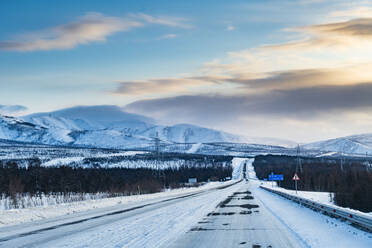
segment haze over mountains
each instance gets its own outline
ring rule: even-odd
[[[150,146],[157,134],[161,141],[167,143],[205,143],[218,142],[247,143],[269,145],[276,145],[286,147],[294,147],[297,143],[290,141],[272,138],[256,138],[240,136],[220,131],[188,124],[180,124],[168,126],[160,125],[153,119],[140,115],[124,112],[119,106],[106,105],[101,106],[81,106],[58,110],[53,112],[37,113],[21,117],[0,116],[0,139],[56,145],[73,145],[106,148],[130,148]],[[337,152],[338,153],[354,153],[363,154],[372,152],[372,134],[362,134],[306,144],[301,147],[308,149]]]

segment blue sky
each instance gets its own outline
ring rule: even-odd
[[[371,48],[370,29],[371,4],[367,1],[327,1],[315,0],[285,1],[127,1],[40,1],[5,1],[0,2],[0,93],[1,105],[22,105],[27,107],[29,112],[48,111],[78,105],[112,104],[124,106],[126,110],[152,116],[165,123],[188,122],[252,136],[264,136],[287,137],[302,141],[368,131],[371,123],[367,117],[370,113],[370,102],[362,101],[354,106],[345,106],[339,100],[346,91],[355,99],[361,83],[369,83],[371,75],[359,72],[368,68]],[[302,91],[311,91],[314,97],[320,99],[328,89],[334,97],[333,105],[323,99],[316,101],[324,103],[316,108],[309,102],[300,109],[292,109],[296,104],[294,95],[304,94],[304,99],[312,100]],[[228,105],[234,110],[228,122],[219,111]],[[199,108],[192,104],[199,101],[217,107]],[[363,26],[368,31],[354,30],[357,26]],[[294,128],[302,128],[298,133],[290,132]],[[341,119],[347,124],[337,125]],[[175,116],[174,111],[185,114]],[[168,106],[177,106],[176,111]]]

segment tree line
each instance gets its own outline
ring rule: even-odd
[[[55,167],[42,167],[37,161],[39,160],[35,160],[26,167],[19,167],[15,161],[9,161],[3,164],[0,160],[0,194],[4,194],[7,196],[14,196],[18,193],[29,193],[32,195],[44,193],[44,194],[55,193],[90,193],[107,192],[118,195],[128,195],[142,193],[152,193],[161,191],[165,187],[170,187],[174,188],[182,186],[188,181],[188,178],[197,178],[198,182],[205,182],[209,180],[221,180],[232,175],[232,167],[230,163],[226,164],[207,164],[191,166],[185,165],[178,168],[170,168],[159,170],[148,168],[138,168],[134,169],[122,168],[86,168],[65,166]]]
[[[300,166],[298,166],[297,157],[290,156],[262,155],[256,157],[253,164],[258,178],[262,180],[267,177],[271,172],[284,175],[284,181],[280,182],[280,186],[289,189],[295,189],[294,181],[291,179],[296,171],[301,180],[298,183],[298,189],[306,191],[334,192],[334,201],[338,206],[347,207],[365,212],[372,212],[372,162],[364,159],[356,158],[343,159],[345,160],[330,158],[316,158],[300,157]]]

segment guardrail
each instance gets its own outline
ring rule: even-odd
[[[302,205],[309,208],[322,212],[323,214],[343,219],[348,221],[354,225],[368,232],[372,232],[372,216],[368,216],[367,214],[358,213],[344,209],[340,207],[330,205],[307,199],[302,197],[289,194],[266,187],[260,185],[260,188],[279,195]]]

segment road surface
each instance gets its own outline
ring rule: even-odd
[[[220,203],[216,209],[208,214],[191,228],[188,232],[184,234],[173,243],[165,247],[169,248],[206,247],[263,247],[267,248],[272,247],[305,247],[299,239],[294,235],[280,222],[257,200],[252,192],[252,188],[248,182],[242,184],[239,190],[235,192]]]
[[[139,203],[130,205],[98,210],[93,213],[79,214],[22,225],[0,228],[0,247],[51,247],[55,248],[62,247],[128,247],[132,248],[155,247],[173,248],[184,247],[291,247],[304,247],[300,239],[275,217],[265,207],[255,195],[256,186],[244,180],[232,185],[176,197]]]

